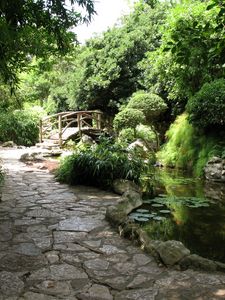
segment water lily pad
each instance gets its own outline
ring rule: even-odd
[[[170,210],[161,210],[158,212],[166,214],[168,213],[172,213],[171,212]]]
[[[153,199],[145,199],[143,202],[143,203],[150,204],[153,202]]]
[[[136,212],[141,213],[149,213],[149,210],[145,209],[137,209]]]
[[[155,207],[163,207],[164,205],[163,204],[155,203],[150,206]]]
[[[149,220],[149,218],[141,217],[137,217],[133,219],[140,222],[148,222]]]
[[[165,217],[161,216],[154,216],[154,218],[153,219],[157,221],[161,221],[167,219]]]

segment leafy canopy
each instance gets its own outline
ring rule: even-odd
[[[225,79],[219,79],[209,83],[203,85],[199,92],[196,93],[189,101],[187,106],[187,110],[189,114],[188,118],[191,123],[197,127],[204,128],[212,127],[216,126],[225,128]]]
[[[6,82],[12,84],[17,82],[17,72],[22,70],[25,67],[31,56],[35,55],[39,57],[45,57],[53,53],[68,51],[74,41],[76,41],[75,34],[69,30],[80,22],[90,20],[91,16],[94,13],[93,0],[70,0],[70,4],[76,4],[83,7],[87,13],[84,17],[72,7],[67,5],[65,0],[5,0],[0,2],[0,30],[1,34],[0,39],[0,75]]]

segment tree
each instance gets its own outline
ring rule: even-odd
[[[125,128],[130,128],[134,130],[134,137],[136,137],[136,129],[137,125],[142,124],[145,122],[145,117],[143,113],[140,110],[131,108],[125,108],[116,115],[113,122],[115,130],[118,132]]]
[[[189,114],[188,119],[192,124],[199,128],[204,129],[213,128],[217,127],[219,129],[225,128],[225,79],[220,79],[216,80],[209,83],[205,83],[202,87],[189,101],[187,106],[187,110]]]
[[[153,51],[159,46],[160,36],[159,29],[165,17],[165,10],[160,7],[166,5],[157,6],[153,9],[148,5],[141,1],[135,6],[135,11],[123,19],[121,27],[116,26],[106,32],[102,36],[89,40],[86,45],[80,49],[75,59],[76,66],[70,87],[70,106],[72,109],[76,108],[101,109],[109,115],[113,115],[118,112],[120,105],[126,103],[127,99],[136,91],[142,87],[139,82],[141,71],[139,67],[139,63],[145,56],[147,50]]]
[[[177,4],[169,13],[163,31],[162,44],[157,50],[146,55],[146,60],[142,62],[143,74],[143,84],[154,92],[168,99],[167,102],[172,108],[174,115],[184,112],[187,101],[191,97],[201,88],[203,84],[224,76],[225,72],[224,66],[225,60],[224,26],[221,20],[224,6],[223,1],[213,0],[214,6],[209,6],[209,1],[196,1],[188,0],[181,4]],[[220,8],[219,1],[222,5]],[[217,15],[221,15],[220,19]]]
[[[93,0],[70,0],[71,4],[76,4],[83,7],[87,13],[84,17],[72,7],[67,6],[65,0],[0,0],[0,30],[1,34],[0,41],[0,76],[8,83],[12,85],[18,82],[17,73],[24,69],[31,56],[44,57],[60,52],[65,54],[71,47],[72,43],[76,41],[76,37],[74,33],[68,30],[80,22],[89,20],[94,12]]]
[[[156,125],[158,121],[158,117],[164,112],[166,111],[167,107],[167,106],[163,99],[159,96],[155,94],[150,93],[143,91],[138,91],[132,95],[128,103],[127,108],[128,109],[133,109],[141,111],[144,114],[145,118],[145,123],[150,126],[151,126],[152,130],[155,134],[157,143],[157,148],[159,148],[159,141],[158,134],[156,129]]]

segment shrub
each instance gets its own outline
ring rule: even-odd
[[[223,140],[223,134],[221,131],[221,137],[219,132],[216,133],[216,135],[211,133],[206,135],[201,132],[195,128],[188,122],[186,114],[181,114],[170,127],[166,134],[167,138],[167,142],[158,154],[158,159],[161,160],[164,165],[167,166],[185,169],[192,171],[194,175],[199,176],[203,175],[203,169],[209,159],[214,156],[223,156],[223,152],[225,148],[225,144]]]
[[[131,98],[129,102],[127,107],[130,109],[137,109],[142,111],[148,123],[153,123],[156,118],[163,112],[167,109],[167,106],[163,99],[159,96],[155,94],[146,92],[144,91],[139,91],[135,93],[134,93]]]
[[[132,129],[130,128],[126,128],[121,130],[118,137],[120,142],[132,143],[133,142],[138,138],[143,140],[144,141],[149,144],[154,143],[155,137],[155,135],[150,126],[144,125],[141,124],[136,127],[136,138]]]
[[[0,140],[3,142],[11,140],[19,145],[30,146],[35,144],[38,140],[38,136],[39,132],[38,123],[39,118],[38,115],[30,110],[17,110],[13,112],[3,113],[0,114],[1,123],[0,121]]]
[[[59,181],[66,182],[70,184],[80,184],[97,186],[105,188],[108,188],[112,186],[112,182],[116,179],[127,179],[138,182],[142,170],[144,166],[140,159],[133,157],[128,157],[128,153],[119,145],[113,144],[106,139],[99,144],[82,150],[78,150],[63,160],[57,173],[57,177]]]
[[[209,83],[203,85],[199,92],[196,93],[189,101],[187,106],[187,110],[189,114],[188,121],[189,119],[190,123],[200,128],[207,128],[215,126],[224,127],[225,123],[225,79],[219,79]]]
[[[117,132],[118,132],[125,128],[132,128],[134,131],[135,136],[136,134],[136,129],[137,125],[138,125],[145,122],[145,117],[143,113],[140,110],[131,108],[125,108],[116,115],[113,122],[114,127]]]

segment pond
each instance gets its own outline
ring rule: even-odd
[[[144,204],[135,211],[130,214],[130,218],[140,223],[143,228],[149,235],[152,239],[167,240],[179,240],[192,252],[207,258],[220,261],[225,263],[225,184],[211,184],[191,177],[186,174],[172,170],[157,170],[155,175],[156,179],[156,189],[158,196],[152,199],[144,198]]]

